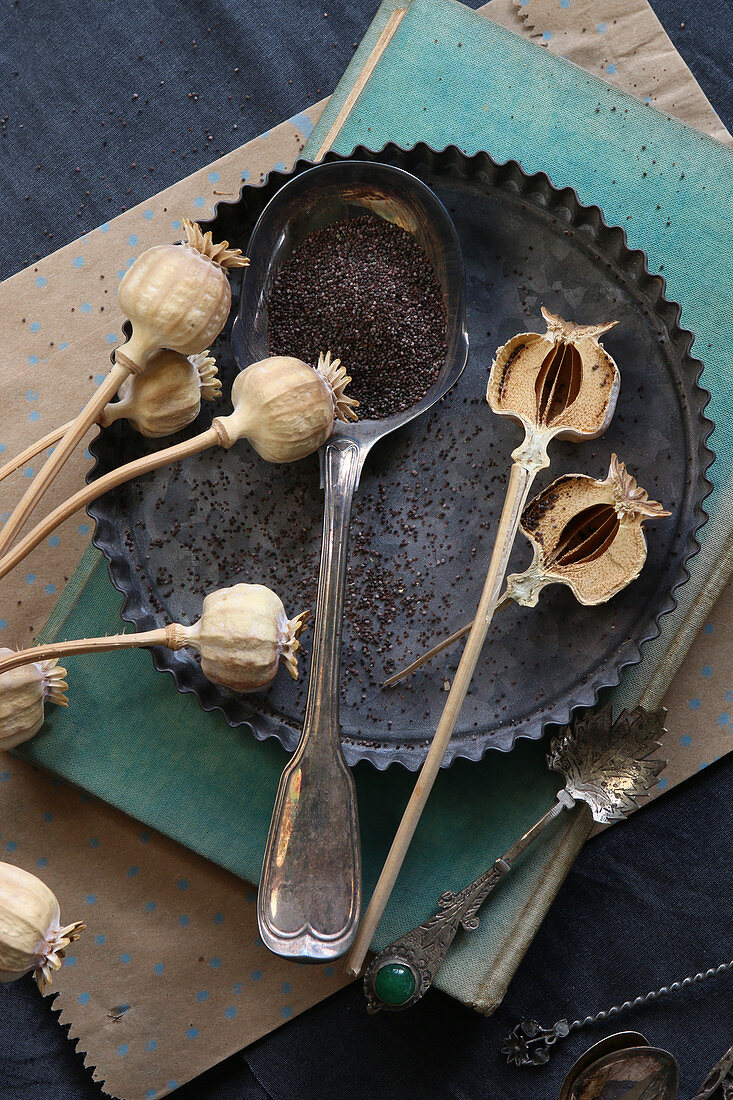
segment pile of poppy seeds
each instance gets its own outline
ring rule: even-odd
[[[439,282],[427,254],[406,230],[370,214],[332,224],[309,235],[292,253],[275,279],[268,301],[270,354],[292,355],[315,366],[320,353],[328,352],[341,360],[352,380],[347,392],[359,401],[358,419],[381,419],[408,409],[418,402],[436,381],[446,358],[446,315]]]

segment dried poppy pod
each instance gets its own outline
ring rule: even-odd
[[[524,573],[507,577],[507,596],[526,606],[535,606],[540,592],[546,585],[559,582],[568,585],[580,603],[589,606],[607,601],[638,577],[647,558],[647,544],[642,525],[646,519],[670,516],[661,504],[650,500],[614,453],[606,479],[598,480],[579,474],[564,475],[541,492],[524,511],[520,527],[533,546],[533,562]]]
[[[65,926],[61,924],[59,903],[52,891],[36,876],[25,870],[0,861],[0,982],[12,982],[32,970],[41,993],[52,980],[52,972],[60,968],[68,946],[77,939],[87,927],[82,921]]]
[[[196,223],[182,218],[187,242],[154,246],[141,254],[122,279],[118,292],[117,303],[133,324],[130,342],[115,351],[115,363],[95,394],[71,423],[53,454],[49,457],[0,531],[0,556],[4,554],[18,531],[90,426],[130,374],[142,373],[154,352],[165,347],[187,356],[200,353],[210,346],[225,324],[231,305],[228,270],[249,264],[239,249],[230,249],[227,241],[215,245],[210,231],[204,234]]]
[[[203,673],[212,681],[239,692],[262,690],[272,684],[281,660],[294,680],[298,678],[297,652],[300,647],[299,637],[310,616],[309,610],[289,620],[278,596],[263,585],[241,583],[231,587],[218,590],[205,598],[200,620],[190,626],[174,624],[144,632],[47,644],[16,652],[8,651],[0,659],[0,693],[5,678],[30,664],[66,655],[162,645],[174,651],[189,646],[201,655]]]
[[[65,519],[106,492],[135,477],[217,445],[229,448],[245,437],[265,460],[279,463],[297,460],[316,451],[331,435],[335,420],[357,419],[353,409],[359,403],[344,393],[351,380],[339,360],[332,361],[328,353],[320,356],[317,369],[293,357],[275,356],[249,366],[236,378],[232,392],[234,412],[214,419],[211,427],[197,436],[128,463],[94,481],[55,509],[0,560],[0,577],[4,576]]]
[[[642,525],[646,519],[670,516],[660,503],[652,501],[614,454],[611,458],[607,479],[599,480],[580,474],[564,475],[538,494],[524,511],[519,527],[533,545],[533,561],[523,573],[509,575],[505,591],[495,607],[497,611],[513,600],[521,605],[534,607],[543,588],[554,583],[566,583],[581,604],[591,606],[606,602],[637,578],[646,560],[647,544]],[[394,686],[466,635],[474,623],[469,623],[428,650],[406,667],[385,680],[385,687]]]
[[[152,356],[144,374],[129,376],[123,383],[118,393],[119,400],[108,403],[98,416],[97,423],[104,427],[125,417],[136,431],[149,438],[158,438],[180,431],[194,421],[199,414],[202,401],[211,402],[221,395],[221,385],[215,360],[207,351],[188,357],[164,348]],[[73,422],[70,421],[44,436],[0,468],[0,482],[45,449],[52,446],[62,438]]]
[[[68,688],[65,669],[59,666],[55,659],[34,662],[15,669],[0,679],[0,750],[9,750],[30,739],[38,732],[44,722],[46,701],[63,706],[69,705],[65,695]],[[0,659],[13,656],[14,650],[0,647]]]
[[[538,460],[546,456],[546,445],[552,437],[577,440],[596,438],[606,430],[613,415],[620,384],[620,375],[615,362],[599,343],[599,338],[616,325],[616,321],[587,326],[567,322],[542,307],[541,311],[547,325],[547,333],[524,333],[516,335],[498,350],[492,365],[487,391],[487,400],[492,410],[499,415],[510,417],[523,425],[528,437],[524,445],[526,450],[536,450]]]

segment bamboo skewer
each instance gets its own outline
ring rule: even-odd
[[[369,905],[360,925],[358,934],[348,961],[348,973],[359,975],[375,931],[395,883],[419,820],[437,775],[465,699],[495,611],[499,602],[499,594],[523,509],[537,470],[528,468],[515,461],[512,467],[496,540],[478,609],[433,740],[404,813]]]
[[[47,460],[13,511],[0,532],[0,556],[4,554],[15,536],[70,456],[85,433],[111,398],[116,394],[131,370],[122,363],[116,363],[103,382],[66,431],[54,452]]]
[[[0,468],[0,482],[16,470],[22,467],[33,458],[47,448],[58,442],[72,425],[74,421],[70,421],[60,427],[55,429],[28,447],[14,458]]]
[[[191,439],[157,451],[128,463],[96,480],[69,498],[55,509],[10,550],[0,561],[0,578],[5,576],[35,547],[58,526],[77,511],[107,492],[133,478],[153,471],[163,466],[196,454],[210,447],[221,443],[221,438],[216,429],[212,427]]]

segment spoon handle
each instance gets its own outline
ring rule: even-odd
[[[382,950],[372,961],[364,976],[364,988],[369,1012],[376,1012],[382,1009],[400,1010],[414,1005],[429,989],[459,929],[474,931],[479,927],[478,910],[502,878],[509,873],[518,857],[563,810],[574,804],[568,797],[554,803],[550,809],[486,871],[460,892],[445,891],[438,900],[439,910],[435,915]],[[377,978],[382,970],[382,979]]]
[[[323,460],[325,492],[324,525],[309,686],[304,724],[298,747],[281,776],[268,837],[258,899],[258,920],[261,937],[269,949],[282,956],[322,960],[336,959],[347,951],[355,935],[360,911],[361,876],[358,816],[353,778],[341,751],[339,713],[340,658],[350,513],[362,461],[358,444],[337,436],[326,445]]]

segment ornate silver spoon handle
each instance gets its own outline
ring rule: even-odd
[[[716,1064],[707,1076],[692,1100],[711,1100],[719,1098],[723,1100],[731,1100],[733,1096],[733,1045]]]
[[[589,1016],[569,1022],[563,1018],[547,1029],[534,1020],[525,1020],[515,1026],[504,1042],[502,1050],[509,1064],[520,1066],[533,1066],[546,1064],[549,1060],[552,1049],[559,1039],[565,1038],[572,1032],[616,1016],[631,1009],[636,1008],[661,998],[681,991],[690,986],[720,975],[733,969],[733,959],[709,969],[645,994]],[[718,1081],[719,1085],[733,1065],[733,1048],[728,1053],[730,1061]],[[701,1100],[715,1093],[700,1091],[693,1100]],[[713,1074],[723,1066],[726,1055],[712,1072],[707,1081],[713,1080]]]
[[[382,950],[373,960],[363,978],[368,1011],[373,1013],[383,1009],[395,1011],[410,1007],[427,992],[451,945],[459,928],[472,931],[479,927],[478,910],[499,881],[510,872],[515,861],[541,832],[566,809],[576,805],[571,796],[565,790],[558,792],[558,801],[485,872],[460,892],[445,891],[438,900],[439,911],[431,918]],[[592,822],[589,814],[589,830]]]

